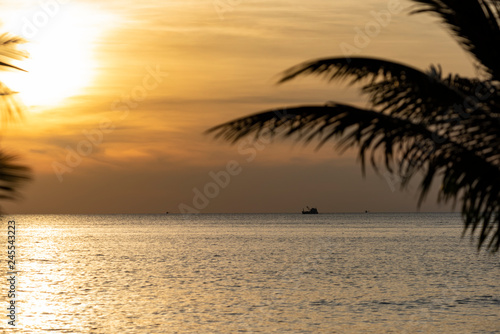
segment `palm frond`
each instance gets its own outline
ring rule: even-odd
[[[0,70],[13,70],[25,71],[25,70],[12,64],[12,60],[20,60],[28,57],[28,54],[24,51],[17,49],[18,45],[26,41],[20,37],[5,33],[0,35]],[[24,106],[17,96],[17,92],[13,91],[8,87],[4,83],[0,82],[0,107],[2,122],[0,123],[4,124],[22,116],[24,108]]]
[[[301,75],[323,75],[329,80],[349,80],[349,83],[365,83],[362,87],[362,92],[367,95],[374,108],[386,113],[400,117],[410,117],[421,122],[431,122],[442,127],[448,127],[459,112],[467,117],[478,115],[489,118],[500,126],[500,119],[491,113],[491,108],[482,108],[489,103],[493,103],[496,89],[493,84],[475,79],[464,78],[456,75],[443,78],[440,69],[431,66],[429,70],[425,72],[404,64],[375,58],[357,57],[347,59],[338,57],[313,60],[300,64],[285,71],[280,83],[288,81]],[[483,92],[479,100],[476,96],[481,91]],[[471,100],[477,103],[471,106]]]
[[[24,104],[22,102],[19,98],[17,92],[11,90],[11,89],[1,82],[0,83],[0,108],[1,114],[0,118],[2,120],[0,124],[6,124],[11,121],[15,121],[19,119],[22,119],[25,108]]]
[[[8,154],[0,149],[0,200],[13,200],[19,197],[18,188],[24,183],[31,179],[31,172],[29,168],[17,162],[18,158],[14,155]],[[0,70],[12,69],[24,71],[24,70],[12,64],[12,60],[20,60],[27,57],[27,53],[18,49],[18,44],[25,42],[22,38],[8,34],[2,34],[0,37]],[[16,93],[0,81],[0,111],[2,115],[2,124],[9,120],[19,116],[22,114],[23,107],[21,103],[17,98]]]
[[[17,49],[19,44],[25,43],[25,40],[22,38],[8,33],[0,34],[0,70],[14,69],[21,71],[25,71],[25,70],[12,64],[12,60],[20,60],[24,59],[28,57],[28,53],[25,51]]]
[[[431,66],[430,70],[422,71],[407,65],[382,59],[358,57],[317,59],[296,66],[284,72],[280,84],[302,75],[321,75],[330,80],[346,80],[351,84],[360,83],[362,92],[368,95],[372,108],[366,109],[335,103],[324,105],[294,107],[267,111],[241,118],[212,128],[208,132],[233,143],[247,136],[258,137],[264,133],[273,136],[294,137],[297,141],[309,142],[317,139],[319,148],[330,140],[335,140],[340,150],[356,146],[364,171],[367,155],[373,167],[378,168],[377,157],[383,156],[386,168],[403,176],[401,186],[405,187],[417,172],[422,172],[419,206],[437,177],[441,180],[438,201],[456,201],[460,195],[465,226],[464,232],[470,231],[471,235],[478,236],[478,250],[483,246],[497,252],[500,247],[500,85],[499,77],[500,71],[500,1],[486,0],[457,1],[449,0],[412,0],[420,6],[413,12],[435,12],[449,26],[465,49],[473,54],[489,77],[485,80],[466,78],[456,75],[443,76],[440,67]]]
[[[445,80],[441,77],[441,72],[432,66],[429,71],[424,72],[410,66],[403,64],[376,58],[357,57],[353,58],[328,58],[309,61],[285,71],[280,83],[293,79],[300,75],[314,74],[323,75],[331,81],[335,79],[350,80],[350,84],[365,82],[361,92],[368,95],[373,106],[395,115],[401,115],[411,112],[415,118],[420,117],[423,122],[430,118],[434,119],[436,115],[446,113],[450,106],[463,103],[468,96],[468,92],[462,91],[459,85],[454,85],[455,81],[462,83],[465,79],[458,77]],[[431,101],[434,108],[426,108]],[[443,108],[435,109],[440,104]]]
[[[498,60],[500,59],[500,6],[498,0],[469,0],[465,1],[449,0],[411,0],[418,4],[413,13],[429,12],[438,15],[446,25],[451,30],[453,35],[464,48],[476,58],[483,70],[497,80],[500,80],[500,64]]]
[[[400,63],[377,58],[357,57],[346,58],[344,57],[336,57],[334,58],[328,58],[312,60],[295,66],[283,72],[282,78],[279,82],[280,84],[295,78],[300,75],[308,74],[323,75],[330,81],[352,78],[350,82],[352,84],[362,80],[370,80],[374,81],[381,78],[389,79],[394,78],[399,78],[403,76],[407,76],[411,77],[413,81],[428,81],[428,76],[416,68]]]
[[[0,199],[5,200],[15,200],[20,196],[18,191],[19,187],[31,179],[31,170],[27,167],[17,162],[18,161],[18,157],[14,155],[8,154],[3,151],[0,151]]]
[[[407,185],[411,178],[419,171],[424,175],[420,190],[421,194],[421,202],[429,190],[434,179],[438,176],[443,177],[443,186],[439,195],[440,200],[456,199],[460,191],[464,192],[466,197],[475,198],[484,198],[489,208],[500,210],[500,202],[498,196],[491,196],[489,191],[491,187],[490,183],[500,185],[500,169],[487,161],[474,150],[471,150],[453,137],[444,135],[438,145],[435,138],[438,134],[422,123],[415,123],[410,119],[400,118],[374,111],[341,104],[293,107],[266,111],[245,117],[211,128],[207,132],[226,141],[235,143],[244,137],[265,135],[291,137],[299,141],[308,142],[315,140],[319,141],[318,148],[332,139],[337,141],[337,146],[340,150],[357,146],[363,170],[368,153],[372,166],[378,169],[376,158],[378,151],[385,157],[385,167],[391,172],[397,167],[399,174],[405,176],[402,186]],[[500,244],[498,226],[496,232],[484,236],[480,233],[480,247],[484,243],[488,236],[496,238],[488,244],[489,249],[497,250]],[[490,226],[489,216],[482,219],[468,219],[468,226],[474,231],[479,226]],[[482,211],[483,203],[471,202],[464,206],[464,214],[477,210]]]

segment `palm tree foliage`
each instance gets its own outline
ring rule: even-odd
[[[11,200],[18,197],[18,187],[24,182],[30,179],[30,169],[18,163],[15,155],[9,154],[0,149],[0,200]],[[25,71],[20,68],[12,64],[12,60],[20,60],[28,56],[27,54],[17,48],[18,44],[25,42],[22,38],[8,34],[2,34],[0,37],[0,70],[10,70]],[[20,116],[22,112],[22,106],[16,98],[17,93],[11,90],[4,84],[0,81],[0,112],[2,112],[2,117],[3,123],[16,118]]]
[[[438,16],[465,50],[473,57],[478,73],[478,78],[468,78],[455,74],[443,75],[440,66],[431,66],[426,72],[404,64],[381,59],[360,57],[346,58],[328,58],[309,61],[285,71],[280,83],[305,75],[320,75],[331,81],[346,81],[350,84],[358,83],[370,102],[370,108],[360,108],[332,102],[320,105],[306,105],[266,111],[219,125],[207,131],[228,141],[234,142],[251,135],[258,137],[264,133],[276,136],[291,137],[304,142],[318,140],[320,146],[333,139],[340,149],[357,147],[364,171],[366,158],[376,170],[380,164],[376,158],[381,155],[389,172],[399,174],[402,188],[418,173],[423,175],[420,187],[420,204],[428,192],[434,179],[440,179],[441,185],[438,196],[439,201],[459,200],[465,223],[464,233],[470,230],[471,236],[478,235],[478,249],[483,246],[494,252],[499,250],[500,242],[500,0],[412,0],[415,4],[413,13],[429,12]]]

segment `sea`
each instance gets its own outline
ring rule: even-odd
[[[303,214],[95,215],[7,215],[2,218],[2,278],[0,285],[3,314],[0,320],[0,333],[313,333],[500,333],[500,255],[478,250],[468,234],[462,238],[463,224],[459,214],[427,213]],[[7,246],[15,244],[15,268],[8,268]],[[8,221],[15,221],[15,242],[8,244]],[[8,310],[12,300],[15,306],[14,314]],[[9,291],[15,291],[15,298],[9,298]]]

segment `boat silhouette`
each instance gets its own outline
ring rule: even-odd
[[[307,205],[306,209],[308,210],[302,210],[302,214],[318,214],[318,212],[317,208],[309,208]]]

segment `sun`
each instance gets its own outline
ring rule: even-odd
[[[4,29],[15,33],[25,38],[28,42],[22,46],[30,55],[28,59],[16,64],[27,71],[26,73],[8,73],[1,79],[13,90],[19,92],[19,96],[25,105],[29,107],[38,107],[31,110],[40,110],[44,108],[59,105],[67,98],[84,93],[84,89],[90,85],[95,77],[98,64],[94,52],[97,40],[105,25],[101,24],[106,15],[96,9],[87,6],[72,4],[59,7],[57,12],[53,9],[51,13],[44,13],[44,8],[40,7],[30,11],[24,15],[22,20],[16,23],[17,27],[11,30],[6,24]],[[44,16],[49,20],[43,20]],[[109,19],[105,20],[109,23]]]

